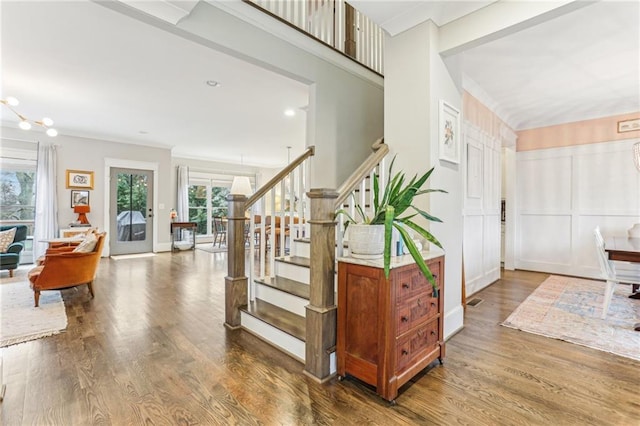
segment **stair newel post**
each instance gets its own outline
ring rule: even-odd
[[[228,202],[227,245],[228,273],[225,279],[225,326],[234,329],[239,328],[241,324],[241,318],[240,307],[247,304],[247,288],[248,280],[245,274],[245,245],[244,241],[245,237],[244,233],[245,219],[245,206],[247,199],[246,195],[234,194],[230,194],[226,197]]]
[[[312,189],[307,193],[311,206],[310,221],[311,235],[310,258],[314,260],[310,264],[310,301],[306,308],[306,351],[305,374],[321,382],[328,380],[330,376],[330,348],[334,347],[336,342],[336,331],[337,309],[335,302],[335,291],[334,287],[335,273],[335,226],[335,203],[339,193],[332,189]]]

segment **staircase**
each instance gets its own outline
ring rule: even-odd
[[[305,364],[305,373],[319,381],[328,380],[336,371],[335,343],[336,327],[336,256],[343,256],[343,226],[341,222],[336,226],[334,216],[337,208],[353,208],[353,203],[347,200],[351,194],[362,201],[371,195],[367,179],[389,150],[380,139],[373,145],[374,152],[337,191],[308,190],[305,162],[313,155],[313,146],[248,199],[244,196],[230,195],[228,238],[229,274],[225,279],[226,327],[245,329]],[[287,210],[283,199],[287,198],[296,202]],[[246,269],[244,263],[246,249],[249,261]],[[246,247],[246,235],[253,236]],[[249,219],[245,218],[245,211],[249,211]],[[275,196],[278,188],[280,197]]]
[[[309,303],[310,287],[310,260],[309,256],[310,246],[310,239],[296,239],[291,250],[294,254],[276,258],[274,276],[257,277],[252,280],[254,300],[241,308],[241,326],[304,363],[305,359],[306,324],[306,307]],[[297,253],[300,249],[304,253]]]

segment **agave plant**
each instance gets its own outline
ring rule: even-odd
[[[375,172],[373,176],[373,187],[374,195],[372,216],[367,216],[361,206],[355,201],[355,209],[361,220],[357,221],[344,209],[339,210],[335,215],[342,214],[347,217],[346,227],[350,223],[361,223],[373,225],[385,225],[384,269],[385,277],[389,278],[391,254],[392,228],[396,228],[406,247],[421,271],[431,284],[433,288],[434,296],[437,297],[438,291],[434,278],[426,264],[418,248],[405,227],[413,230],[425,239],[441,248],[441,243],[428,231],[413,221],[414,217],[422,217],[429,221],[442,222],[440,219],[413,205],[414,198],[420,195],[436,192],[447,192],[440,189],[421,189],[435,169],[432,168],[419,178],[415,175],[409,182],[405,184],[405,174],[401,172],[392,175],[393,165],[395,161],[395,155],[389,167],[389,182],[380,196],[379,187],[379,176]],[[401,216],[409,210],[409,215]]]

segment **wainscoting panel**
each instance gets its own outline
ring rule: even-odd
[[[594,249],[593,229],[599,225],[604,236],[627,236],[626,231],[635,223],[640,222],[640,174],[635,168],[632,158],[632,146],[638,139],[627,140],[523,152],[517,152],[517,173],[516,268],[587,277],[599,277],[599,270]]]

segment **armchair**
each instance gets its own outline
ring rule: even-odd
[[[93,299],[94,295],[92,284],[95,277],[103,247],[105,237],[106,233],[101,233],[96,235],[97,239],[94,249],[90,252],[79,252],[70,247],[69,250],[51,250],[47,251],[44,261],[41,265],[36,267],[29,272],[28,277],[34,292],[35,307],[39,306],[40,291],[63,289],[86,284]]]
[[[0,226],[0,232],[8,230],[12,228],[16,228],[16,230],[13,242],[8,247],[6,252],[0,254],[0,270],[9,270],[9,276],[13,278],[14,271],[18,266],[20,262],[20,254],[24,247],[24,242],[27,236],[27,226],[23,225],[15,225],[11,226]]]

